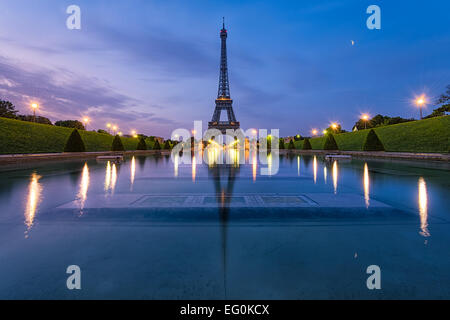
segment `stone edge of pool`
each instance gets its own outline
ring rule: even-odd
[[[280,150],[280,154],[321,155],[326,155],[330,154],[335,155],[348,155],[359,158],[373,158],[390,159],[413,160],[436,161],[446,162],[450,162],[450,154],[432,153],[419,153],[397,152],[376,152],[354,151],[336,151],[314,150]],[[117,153],[108,151],[106,152],[65,153],[28,154],[0,155],[0,165],[10,165],[33,162],[44,161],[54,161],[95,158],[101,156],[116,155]],[[125,156],[136,155],[170,155],[171,151],[167,150],[158,151],[150,150],[145,151],[127,151],[118,153]]]
[[[145,151],[136,151],[114,152],[109,151],[103,152],[95,152],[73,153],[60,153],[26,154],[0,155],[0,165],[7,165],[43,161],[60,161],[64,160],[85,159],[89,159],[96,158],[100,156],[125,155],[123,156],[138,155],[171,155],[169,150],[165,151],[165,150],[160,151],[152,150],[147,150]]]
[[[412,160],[420,160],[437,161],[450,162],[450,154],[434,153],[420,153],[398,152],[379,152],[357,151],[341,151],[309,150],[286,150],[281,153],[287,154],[314,155],[349,155],[353,157],[362,158],[374,158],[389,159]]]

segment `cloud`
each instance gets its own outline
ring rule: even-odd
[[[60,68],[55,70],[26,66],[26,69],[3,57],[0,57],[0,73],[2,77],[0,81],[0,92],[3,99],[11,100],[23,113],[27,113],[30,101],[36,101],[42,106],[40,110],[41,114],[53,120],[72,118],[76,119],[82,116],[88,116],[92,118],[106,118],[122,122],[143,121],[164,121],[171,124],[176,122],[167,119],[163,119],[150,112],[135,111],[136,106],[146,105],[141,101],[119,93],[99,80],[80,76],[68,70]]]

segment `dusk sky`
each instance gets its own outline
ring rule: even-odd
[[[282,137],[300,133],[307,136],[312,128],[325,129],[332,120],[340,123],[349,131],[361,113],[418,118],[418,111],[411,101],[415,95],[426,93],[432,102],[450,83],[450,1],[367,1],[361,0],[317,1],[245,1],[97,0],[0,0],[0,99],[12,101],[22,114],[31,114],[30,101],[40,103],[39,114],[55,120],[91,118],[90,130],[104,128],[108,122],[117,124],[125,134],[135,129],[144,134],[168,137],[175,128],[193,128],[193,120],[202,120],[205,128],[213,115],[219,75],[220,42],[219,33],[224,15],[228,31],[228,57],[231,95],[236,116],[242,128],[280,128]],[[73,4],[81,6],[82,30],[66,29],[66,8]],[[381,7],[381,30],[368,30],[366,8],[373,3]],[[429,105],[426,113],[432,112],[433,106]]]

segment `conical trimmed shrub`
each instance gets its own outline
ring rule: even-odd
[[[292,139],[291,139],[289,143],[288,148],[289,150],[293,150],[296,149],[295,145]]]
[[[171,146],[169,140],[166,140],[164,145],[163,148],[165,150],[170,150],[171,148]]]
[[[144,138],[142,137],[140,137],[137,147],[137,150],[147,150],[147,145]]]
[[[123,144],[119,135],[116,135],[113,140],[112,144],[111,151],[125,151]]]
[[[363,148],[364,151],[385,151],[385,150],[384,146],[376,133],[373,129],[371,129],[368,134],[364,143]]]
[[[64,148],[64,152],[85,152],[86,150],[85,145],[77,129],[74,129],[68,139]]]
[[[158,140],[155,140],[155,142],[153,146],[153,150],[161,150],[161,147]]]
[[[303,143],[302,151],[303,150],[312,150],[312,147],[310,142],[309,139],[306,138]]]
[[[334,138],[333,133],[332,135],[331,133],[326,135],[326,140],[324,144],[324,150],[339,150],[338,146],[335,139]]]

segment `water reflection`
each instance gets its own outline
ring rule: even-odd
[[[87,196],[87,190],[88,192],[90,178],[89,177],[89,169],[87,163],[85,163],[82,173],[82,176],[77,197],[77,199],[80,209],[80,214],[82,214]]]
[[[318,182],[317,181],[317,166],[318,168],[317,162],[317,158],[318,157],[314,156],[313,163],[314,179],[314,183]]]
[[[366,207],[368,208],[370,204],[370,185],[369,172],[368,165],[369,164],[365,163],[364,168],[364,176],[363,180],[364,188],[364,195]]]
[[[297,156],[297,172],[299,177],[300,175],[300,156]]]
[[[174,162],[173,160],[174,168],[174,177],[178,177],[179,163],[179,159],[180,157],[177,153],[174,157]]]
[[[256,181],[257,173],[257,152],[255,151],[253,152],[252,161],[252,167],[253,179],[254,183]]]
[[[131,191],[132,191],[134,183],[136,170],[136,160],[134,156],[133,155],[131,162],[131,170],[130,175],[131,187]]]
[[[427,188],[426,183],[423,177],[420,177],[418,183],[418,199],[419,211],[420,215],[421,229],[420,234],[425,237],[429,237],[430,235],[429,231],[428,230],[428,199]]]
[[[110,187],[111,183],[111,165],[110,161],[107,162],[105,178],[104,189],[106,191],[108,191]]]
[[[216,200],[218,204],[219,214],[219,220],[221,232],[221,246],[222,252],[223,274],[223,283],[225,300],[227,297],[227,232],[229,219],[230,203],[231,205],[236,176],[240,175],[239,174],[240,169],[239,165],[232,165],[222,164],[208,167],[208,172],[214,184]],[[226,182],[223,186],[222,184],[222,179]]]
[[[328,167],[324,166],[324,183],[327,184],[327,168]]]
[[[337,193],[338,179],[338,165],[336,160],[335,160],[332,167],[332,171],[333,181],[334,191],[335,195]]]
[[[111,191],[111,193],[113,193],[117,182],[117,168],[115,163],[110,164],[112,163],[109,160],[107,163],[105,178],[104,190],[107,191]]]
[[[192,158],[192,180],[195,184],[196,176],[196,160],[195,153]]]
[[[24,237],[28,238],[28,233],[33,225],[34,221],[37,211],[38,206],[41,200],[42,187],[38,180],[42,177],[33,172],[28,188],[27,203],[25,211],[25,224],[27,227],[26,236]]]

